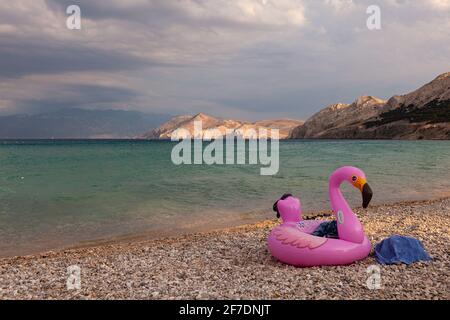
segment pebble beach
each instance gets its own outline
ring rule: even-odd
[[[270,230],[279,223],[276,219],[250,225],[155,240],[125,241],[94,246],[56,251],[27,256],[0,259],[0,299],[450,299],[450,234],[450,198],[436,200],[401,203],[371,207],[367,210],[355,209],[373,245],[394,234],[416,237],[421,240],[428,252],[434,259],[430,262],[421,262],[410,265],[397,265],[383,266],[378,264],[372,252],[368,258],[348,266],[299,268],[281,264],[268,253],[266,241]],[[79,288],[67,288],[68,270],[69,266],[78,266],[81,273]],[[379,286],[369,289],[367,283],[372,265],[380,267]]]

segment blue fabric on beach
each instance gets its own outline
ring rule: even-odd
[[[338,238],[338,235],[337,224],[335,220],[331,221],[327,221],[320,224],[317,228],[312,234],[312,235],[321,237],[334,238]]]
[[[418,261],[428,261],[432,259],[426,251],[421,242],[417,239],[410,237],[395,235],[381,241],[375,247],[375,254],[377,261],[381,264],[387,264],[404,263],[408,265]]]

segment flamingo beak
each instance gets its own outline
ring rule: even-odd
[[[362,191],[361,189],[363,201],[362,206],[363,208],[367,208],[372,198],[373,194],[373,192],[368,183],[366,182],[362,187]]]
[[[358,177],[357,181],[352,184],[361,191],[363,200],[362,206],[363,208],[367,208],[371,200],[373,195],[373,191],[372,190],[368,184],[366,178],[362,177]]]

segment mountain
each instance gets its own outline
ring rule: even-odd
[[[340,139],[450,139],[450,73],[444,73],[429,83],[406,95],[395,96],[386,101],[369,96],[361,97],[351,104],[334,104],[320,111],[307,120],[304,124],[297,127],[291,133],[290,138],[301,139],[305,138]]]
[[[334,104],[320,111],[314,115],[303,124],[292,131],[292,136],[304,138],[319,138],[323,135],[329,135],[328,132],[337,130],[338,129],[344,129],[357,123],[363,122],[379,114],[382,107],[386,102],[386,101],[369,96],[362,96],[351,104],[346,104],[340,103]]]
[[[176,117],[167,122],[160,127],[143,134],[138,138],[149,139],[170,139],[176,129],[186,129],[190,137],[200,138],[201,137],[210,139],[225,136],[227,130],[233,130],[234,134],[241,136],[247,139],[255,136],[251,135],[249,130],[253,129],[258,133],[260,129],[279,129],[279,133],[280,139],[286,139],[290,134],[291,130],[304,122],[299,120],[285,119],[267,120],[252,122],[237,120],[228,120],[217,118],[201,113],[194,116],[188,115],[184,115]],[[194,129],[194,123],[201,120],[202,130],[200,134],[195,134]],[[178,138],[185,138],[178,131]]]
[[[91,110],[72,108],[52,112],[37,114],[21,114],[6,116],[0,116],[0,138],[5,139],[37,139],[60,138],[131,138],[144,131],[158,126],[171,118],[167,115],[149,114],[135,111],[113,110]]]

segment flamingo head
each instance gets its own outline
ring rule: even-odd
[[[363,208],[367,208],[372,198],[373,194],[372,190],[367,182],[366,174],[360,169],[355,167],[347,166],[337,169],[333,174],[331,178],[331,183],[333,180],[338,182],[338,184],[342,183],[343,181],[347,181],[361,192],[363,201],[362,206]]]
[[[294,197],[290,194],[284,194],[281,198],[274,203],[273,208],[274,211],[277,212],[277,217],[280,218],[280,215],[284,223],[289,222],[299,222],[300,220],[302,210],[301,208],[301,204],[299,199]]]

